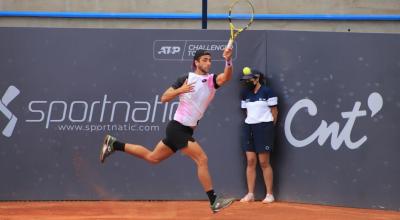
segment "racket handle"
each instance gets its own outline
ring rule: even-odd
[[[231,38],[228,42],[227,46],[225,47],[229,48],[233,48],[233,46],[234,40],[232,39]]]

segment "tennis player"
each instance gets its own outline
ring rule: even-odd
[[[103,163],[107,157],[116,151],[121,151],[142,159],[152,164],[157,164],[173,155],[175,152],[180,151],[185,155],[192,159],[197,165],[197,172],[199,180],[209,198],[211,210],[215,213],[228,206],[235,200],[232,198],[224,198],[216,194],[213,188],[211,178],[208,167],[208,159],[206,154],[198,142],[193,137],[193,133],[199,121],[202,117],[218,88],[230,80],[232,76],[232,48],[227,47],[223,53],[225,64],[224,72],[219,74],[213,74],[209,73],[212,61],[210,52],[203,50],[197,50],[193,59],[193,71],[178,78],[164,93],[161,98],[161,102],[168,102],[179,96],[179,104],[174,116],[174,119],[168,123],[165,134],[165,138],[160,141],[152,151],[141,145],[126,143],[119,141],[114,137],[107,135],[101,148],[100,157],[100,161]]]

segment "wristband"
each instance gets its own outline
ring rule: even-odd
[[[232,67],[233,63],[232,64],[232,60],[226,60],[226,61],[225,65],[226,63],[225,67]]]

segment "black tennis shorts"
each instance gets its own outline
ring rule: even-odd
[[[242,132],[242,138],[241,144],[244,152],[248,151],[258,153],[267,152],[272,152],[274,143],[275,131],[273,122],[263,122],[261,123],[253,124],[249,124],[243,123]]]
[[[185,147],[187,147],[188,143],[188,141],[195,142],[195,139],[192,137],[193,133],[193,129],[190,127],[183,125],[177,121],[173,120],[168,123],[166,130],[166,137],[161,141],[175,152]]]

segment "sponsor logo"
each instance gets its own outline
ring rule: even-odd
[[[111,130],[122,131],[153,131],[157,129],[150,126],[152,125],[165,122],[172,119],[174,110],[177,106],[179,102],[165,103],[160,102],[157,94],[152,101],[137,101],[110,101],[106,93],[101,99],[88,101],[78,100],[71,101],[59,100],[52,101],[42,100],[33,100],[28,103],[28,108],[29,112],[25,122],[30,123],[35,123],[43,125],[45,129],[54,128],[58,130],[71,131],[77,130],[82,131],[107,131]],[[147,124],[150,127],[140,127]]]
[[[163,103],[159,100],[159,95],[155,95],[153,100],[123,100],[113,101],[105,94],[97,100],[71,100],[67,101],[62,99],[56,100],[30,100],[24,108],[27,110],[22,119],[18,120],[11,110],[8,105],[20,94],[20,90],[13,86],[9,86],[0,100],[0,114],[6,117],[0,117],[1,127],[5,124],[4,128],[0,128],[4,136],[11,137],[17,124],[24,123],[35,124],[44,129],[48,129],[57,130],[63,132],[93,132],[116,131],[139,132],[156,132],[160,131],[160,125],[172,120],[175,111],[179,102]],[[5,123],[2,122],[6,119]]]
[[[223,40],[155,40],[153,43],[153,56],[154,60],[180,61],[192,61],[195,53],[197,50],[201,49],[209,51],[213,57],[213,61],[224,61],[221,55],[226,46],[229,41]],[[234,44],[234,53],[231,59],[235,60],[237,51],[236,48],[236,44]]]
[[[2,97],[0,101],[0,112],[6,117],[8,121],[6,125],[2,131],[2,134],[7,137],[11,137],[17,122],[17,118],[7,107],[9,103],[17,97],[20,93],[19,89],[12,85],[8,87],[8,88]]]
[[[171,55],[179,53],[181,51],[181,47],[179,46],[162,46],[158,52],[156,52],[160,55],[161,54],[166,55],[173,54]]]
[[[367,116],[367,110],[360,110],[361,102],[357,101],[355,102],[352,110],[347,112],[341,112],[341,118],[347,120],[341,131],[340,130],[340,122],[335,121],[328,125],[327,120],[322,120],[319,127],[310,135],[308,137],[301,139],[295,137],[291,129],[293,120],[298,112],[305,108],[310,116],[316,116],[318,112],[318,107],[311,99],[301,99],[294,104],[290,109],[285,119],[284,132],[289,143],[298,148],[309,146],[315,139],[321,147],[330,137],[330,145],[333,150],[338,150],[343,144],[348,148],[353,150],[359,148],[366,142],[368,137],[365,135],[354,142],[351,138],[352,130],[356,122],[357,118]],[[383,107],[383,98],[379,93],[374,92],[369,95],[367,103],[371,113],[370,118],[374,117]]]

